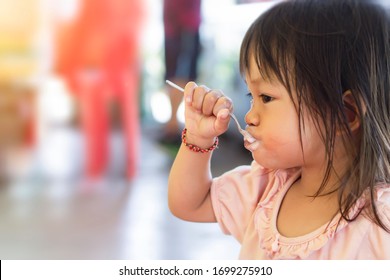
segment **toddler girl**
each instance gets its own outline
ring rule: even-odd
[[[244,140],[244,145],[252,153],[254,160],[250,166],[240,166],[214,179],[210,173],[210,162],[212,151],[218,144],[218,136],[227,130],[233,103],[221,91],[209,89],[191,82],[185,86],[185,128],[182,138],[183,142],[172,167],[169,179],[169,207],[176,216],[189,221],[206,222],[218,222],[225,233],[233,235],[242,245],[240,259],[390,259],[390,21],[384,9],[370,1],[356,0],[298,0],[282,2],[261,15],[249,28],[242,43],[240,57],[240,68],[250,92],[251,107],[245,118],[248,132],[257,140],[252,143]]]

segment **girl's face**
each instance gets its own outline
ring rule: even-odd
[[[304,165],[323,164],[325,157],[325,147],[315,126],[308,112],[303,112],[305,118],[301,122],[301,138],[300,136],[299,119],[297,111],[293,102],[285,87],[276,79],[270,80],[264,79],[260,74],[253,56],[246,76],[246,80],[251,96],[251,108],[246,115],[245,120],[248,125],[246,130],[258,141],[251,146],[246,141],[245,145],[248,149],[255,147],[255,149],[251,149],[254,160],[266,168],[284,168],[301,167]]]

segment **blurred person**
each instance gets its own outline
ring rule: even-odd
[[[201,20],[201,0],[164,0],[163,9],[165,60],[165,68],[166,66],[165,78],[183,87],[190,80],[196,80],[198,75],[197,70],[197,64],[201,49],[199,31]],[[179,127],[179,123],[177,117],[177,112],[182,100],[183,94],[168,86],[167,90],[169,95],[172,111],[171,117],[165,126],[160,141],[164,143],[180,143],[180,135],[178,135]]]
[[[139,142],[139,115],[138,100],[140,73],[140,38],[145,14],[144,1],[128,0],[82,0],[76,17],[69,22],[59,23],[57,30],[55,70],[64,77],[70,90],[74,95],[79,105],[79,114],[86,144],[86,173],[87,179],[98,180],[104,175],[109,158],[110,104],[120,104],[121,125],[123,129],[126,149],[126,175],[129,180],[135,176],[138,158]]]

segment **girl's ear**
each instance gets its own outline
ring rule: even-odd
[[[355,132],[360,126],[361,125],[360,121],[359,110],[358,105],[350,90],[348,90],[343,93],[343,97],[344,111],[348,121],[351,132]],[[363,104],[361,104],[363,109],[364,108]]]

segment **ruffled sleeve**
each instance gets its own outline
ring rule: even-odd
[[[212,203],[217,220],[222,230],[226,234],[231,234],[241,243],[244,235],[252,216],[261,196],[263,196],[268,182],[270,170],[264,168],[253,161],[251,166],[241,166],[234,169],[213,180],[211,191]]]

